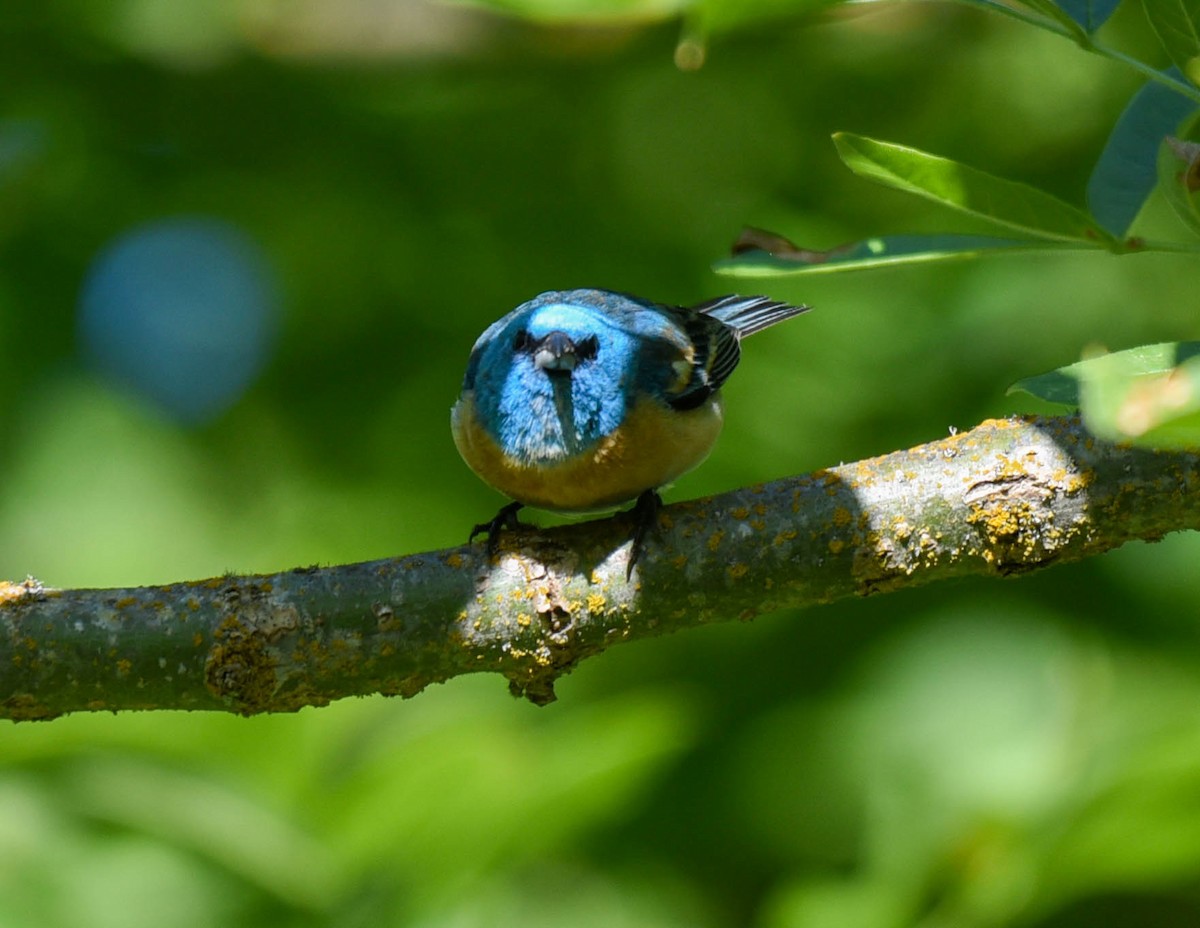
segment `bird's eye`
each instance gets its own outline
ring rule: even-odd
[[[576,347],[576,356],[579,361],[586,361],[595,358],[598,352],[598,341],[597,336],[593,335],[587,337],[579,342]]]
[[[524,329],[520,329],[516,334],[513,345],[514,352],[521,352],[530,350],[533,346],[533,341],[528,331]]]

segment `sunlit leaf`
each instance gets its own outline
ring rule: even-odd
[[[1100,438],[1162,448],[1200,448],[1200,342],[1177,342],[1149,345],[1088,358],[1074,364],[1015,383],[1008,392],[1024,391],[1050,402],[1079,406],[1089,429]]]
[[[714,270],[728,276],[751,277],[784,276],[857,270],[899,265],[970,259],[993,254],[1031,253],[1085,247],[1073,244],[953,234],[933,235],[908,235],[876,237],[822,251],[801,248],[781,237],[753,229],[758,235],[743,234],[735,245],[735,256],[715,263]]]
[[[1154,31],[1173,62],[1181,70],[1195,83],[1195,59],[1200,56],[1200,0],[1144,0],[1146,14]]]
[[[1195,102],[1156,82],[1149,82],[1135,94],[1115,125],[1088,183],[1087,200],[1091,212],[1104,227],[1115,236],[1124,237],[1158,181],[1158,153],[1163,138],[1177,131],[1181,123],[1196,107]]]
[[[1003,179],[952,160],[910,148],[846,133],[837,133],[834,138],[840,157],[855,173],[889,186],[927,198],[951,208],[977,217],[1005,229],[1043,240],[1075,242],[1118,250],[1120,245],[1085,212],[1043,191],[1023,183]]]
[[[1102,356],[1091,360],[1081,384],[1081,413],[1090,430],[1101,437],[1150,447],[1184,449],[1200,448],[1200,358],[1185,362],[1165,372],[1143,373],[1133,360],[1119,355]]]
[[[1025,392],[1049,402],[1073,406],[1080,405],[1079,384],[1096,365],[1099,359],[1089,358],[1045,373],[1020,380],[1008,388],[1008,393]],[[1128,365],[1132,373],[1150,376],[1166,373],[1184,361],[1200,354],[1200,341],[1162,343],[1142,346],[1100,356],[1109,359],[1117,358]]]
[[[1200,189],[1200,143],[1183,141],[1168,136],[1159,147],[1158,162],[1158,176],[1165,198],[1180,219],[1194,232],[1200,235],[1200,210],[1197,203],[1197,194]]]

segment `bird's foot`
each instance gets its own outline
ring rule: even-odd
[[[517,519],[517,514],[524,505],[518,502],[512,502],[501,508],[491,520],[477,524],[473,527],[468,539],[468,544],[474,541],[476,535],[487,533],[487,553],[490,558],[494,557],[498,551],[500,536],[504,530],[515,530],[524,525]]]
[[[627,581],[631,579],[632,572],[643,551],[645,538],[649,532],[657,527],[657,517],[662,505],[661,497],[654,489],[643,492],[638,498],[634,506],[628,513],[634,519],[634,527],[631,538],[631,548],[627,565]]]

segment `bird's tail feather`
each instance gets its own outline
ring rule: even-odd
[[[809,311],[810,307],[803,305],[793,305],[777,301],[761,296],[744,297],[736,295],[729,295],[710,300],[693,307],[695,311],[709,315],[734,328],[740,337],[748,336],[797,315]]]

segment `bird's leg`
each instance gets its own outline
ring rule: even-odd
[[[632,571],[642,552],[646,535],[651,529],[656,528],[658,514],[662,504],[661,498],[654,488],[643,492],[638,498],[634,506],[629,512],[634,520],[634,527],[631,539],[631,548],[627,566],[627,582],[631,577]]]
[[[515,531],[521,524],[516,517],[523,504],[519,502],[513,502],[503,506],[491,520],[474,526],[468,538],[468,544],[472,543],[476,536],[486,532],[488,536],[487,545],[487,552],[489,557],[494,557],[498,550],[500,534],[506,529]]]

